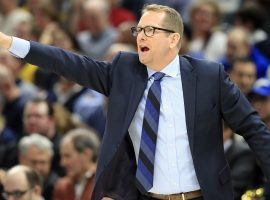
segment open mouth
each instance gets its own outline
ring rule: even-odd
[[[146,52],[150,50],[149,48],[145,46],[141,46],[140,49],[141,52]]]

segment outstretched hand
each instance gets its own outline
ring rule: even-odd
[[[0,48],[9,49],[11,45],[12,41],[12,37],[5,34],[1,32],[0,33]]]

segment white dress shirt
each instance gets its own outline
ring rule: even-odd
[[[182,85],[180,73],[180,67],[179,58],[177,55],[172,62],[161,71],[166,74],[161,83],[161,97],[160,114],[156,150],[154,168],[154,174],[153,187],[149,192],[160,194],[171,194],[192,191],[200,189],[200,187],[196,175],[190,150],[187,132],[186,123],[184,104]],[[154,80],[151,76],[156,72],[147,67],[149,80],[148,83],[131,124],[129,128],[129,133],[132,140],[136,156],[136,160],[138,161],[138,159],[144,112],[148,91]]]
[[[161,80],[161,98],[160,113],[156,151],[154,169],[154,178],[153,187],[149,192],[160,194],[171,194],[192,191],[200,189],[200,187],[196,176],[193,162],[190,150],[187,132],[182,85],[180,73],[180,67],[179,58],[177,55],[172,62],[161,71],[167,75]],[[147,96],[149,88],[153,82],[153,78],[150,78],[131,124],[129,128],[129,132],[134,148],[137,161],[138,159],[144,111]],[[13,41],[9,51],[14,55],[23,59],[28,54],[30,47],[30,43],[28,41],[13,37]],[[149,77],[156,72],[148,68],[147,68]]]

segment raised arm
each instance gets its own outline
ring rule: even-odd
[[[11,37],[4,34],[0,32],[0,48],[4,48],[10,51],[14,55],[25,60],[27,62],[37,66],[43,69],[53,72],[79,84],[83,86],[91,88],[107,96],[110,94],[111,82],[112,63],[94,60],[86,56],[78,55],[72,52],[67,51],[63,49],[42,44],[35,42],[23,40],[15,37]],[[118,59],[115,59],[115,64]]]

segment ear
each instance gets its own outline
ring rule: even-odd
[[[93,160],[93,154],[92,150],[88,149],[85,149],[84,151],[84,155],[85,154],[87,159],[91,161]]]
[[[170,36],[171,40],[170,41],[170,48],[174,48],[177,47],[178,43],[181,39],[181,37],[179,33],[172,33]]]
[[[39,197],[42,193],[42,190],[40,186],[36,185],[34,188],[34,193],[38,195]]]

